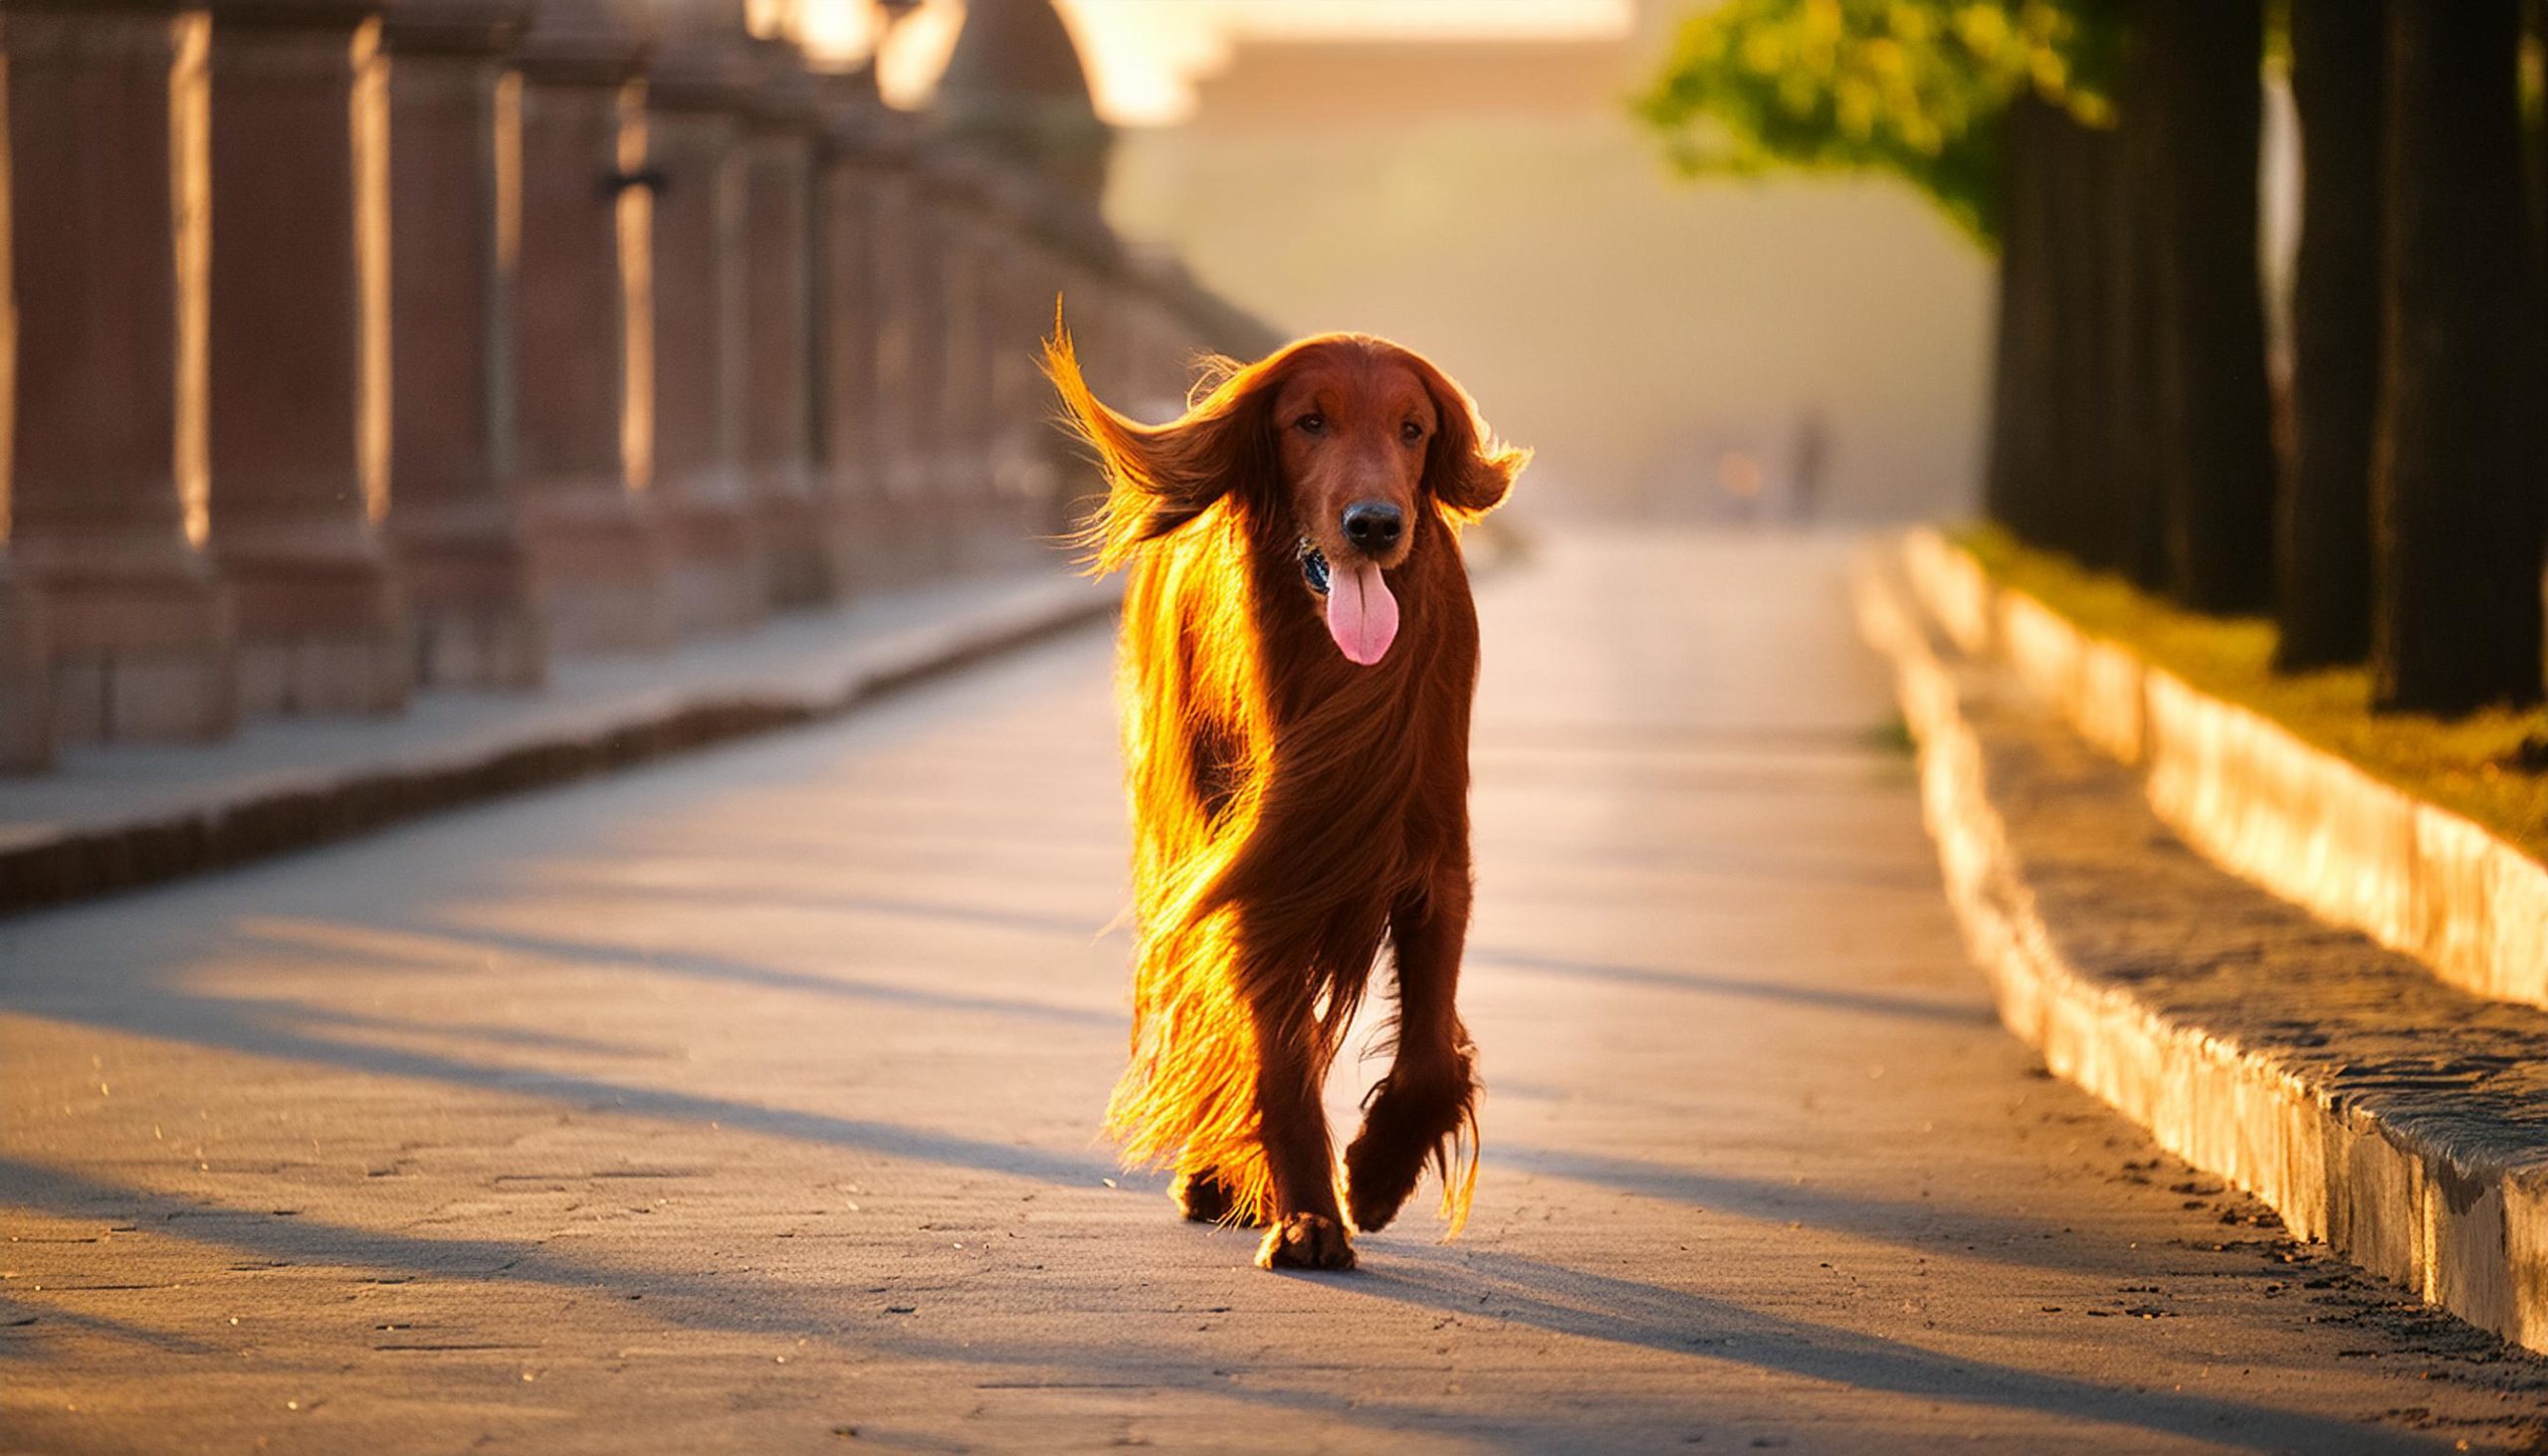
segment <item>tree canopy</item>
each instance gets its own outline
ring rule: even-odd
[[[1996,247],[2001,225],[2002,122],[2010,100],[2027,89],[2092,126],[2112,123],[2109,84],[2121,45],[2115,0],[1727,0],[1682,22],[1661,73],[1635,103],[1638,115],[1660,134],[1673,165],[1689,174],[1757,174],[1776,167],[1886,171],[1910,181],[1983,246]]]

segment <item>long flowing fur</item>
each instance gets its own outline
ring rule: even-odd
[[[1458,526],[1495,506],[1528,456],[1486,437],[1464,393],[1422,364],[1442,417],[1413,550],[1401,572],[1402,623],[1396,648],[1377,667],[1354,667],[1334,649],[1303,586],[1269,410],[1273,384],[1310,339],[1249,366],[1215,360],[1216,377],[1172,424],[1141,425],[1100,402],[1082,377],[1067,333],[1058,330],[1045,359],[1072,427],[1094,452],[1110,488],[1078,537],[1093,572],[1129,568],[1119,680],[1132,818],[1137,932],[1131,1059],[1107,1115],[1128,1162],[1218,1179],[1233,1220],[1262,1221],[1275,1201],[1258,1119],[1259,1036],[1283,1036],[1311,1068],[1326,1069],[1363,998],[1393,913],[1405,914],[1451,873],[1465,922],[1467,730],[1476,673],[1476,621],[1457,545]],[[1393,1127],[1431,1146],[1453,1232],[1465,1218],[1477,1166],[1474,1092],[1463,1045],[1457,1087],[1385,1101]]]

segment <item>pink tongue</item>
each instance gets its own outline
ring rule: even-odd
[[[1348,659],[1362,666],[1378,664],[1388,650],[1398,629],[1398,608],[1377,565],[1365,561],[1348,570],[1335,571],[1327,607],[1327,624],[1333,638]]]

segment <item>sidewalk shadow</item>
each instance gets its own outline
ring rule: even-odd
[[[0,1295],[0,1362],[31,1357],[36,1352],[35,1335],[50,1334],[50,1326],[66,1326],[90,1335],[118,1340],[169,1354],[211,1356],[222,1353],[214,1345],[171,1332],[153,1329],[92,1313],[69,1311],[57,1305],[39,1305],[20,1299]],[[0,1160],[0,1208],[9,1204],[8,1163]]]
[[[1812,1380],[1931,1399],[2033,1411],[2255,1450],[2438,1451],[2454,1449],[2445,1439],[2368,1426],[2345,1418],[2236,1400],[2146,1390],[1961,1356],[1633,1280],[1589,1273],[1491,1249],[1436,1248],[1375,1267],[1334,1287],[1375,1299],[1470,1319],[1508,1320],[1569,1338],[1740,1363]]]
[[[584,1262],[541,1240],[426,1237],[215,1204],[196,1198],[101,1182],[83,1175],[0,1155],[0,1207],[39,1208],[61,1217],[107,1220],[224,1251],[246,1251],[283,1265],[342,1266],[385,1273],[406,1280],[478,1280],[592,1296],[649,1323],[757,1339],[799,1335],[853,1353],[887,1352],[926,1362],[1049,1371],[1109,1385],[1126,1379],[1198,1394],[1370,1423],[1383,1414],[1352,1394],[1233,1381],[1226,1359],[1156,1347],[1130,1348],[1080,1339],[1042,1343],[931,1337],[908,1322],[878,1313],[879,1298],[854,1306],[848,1290],[795,1288],[748,1273],[728,1277]],[[38,1314],[174,1352],[161,1332],[71,1321],[49,1305]],[[933,1432],[900,1430],[889,1438],[897,1448],[948,1449]],[[1548,1449],[1545,1438],[1491,1442],[1515,1451]],[[1376,1450],[1385,1428],[1373,1423]]]
[[[490,949],[521,956],[825,996],[910,1005],[932,1010],[1002,1015],[1120,1033],[1128,1023],[1125,1013],[1001,997],[979,996],[873,980],[830,972],[793,970],[739,958],[678,950],[461,927],[441,922],[353,926],[367,936],[384,931],[479,951]],[[310,957],[326,957],[325,923],[263,922],[231,931],[238,942]],[[423,949],[392,951],[373,939],[363,943],[358,954],[365,962],[391,959],[425,970],[449,965]]]
[[[1997,1026],[1997,1015],[1987,1003],[1977,1000],[1967,1004],[1872,991],[1842,989],[1728,976],[1704,971],[1667,969],[1489,948],[1471,948],[1466,963],[1480,968],[1504,968],[1569,978],[1708,995],[1722,995],[1880,1016],[1922,1020],[1978,1029]]]
[[[275,1023],[301,1023],[393,1035],[446,1038],[537,1052],[558,1052],[597,1057],[633,1057],[647,1054],[642,1048],[592,1037],[474,1021],[423,1021],[321,1005],[281,997],[239,997],[224,998],[243,1015]]]
[[[1119,1174],[1114,1161],[1095,1147],[1078,1155],[808,1110],[777,1107],[579,1072],[560,1071],[330,1035],[331,1028],[462,1036],[471,1028],[431,1021],[404,1022],[283,1000],[162,991],[102,1005],[20,992],[0,993],[0,1008],[315,1067],[552,1100],[615,1114],[722,1126],[814,1144],[1078,1186]],[[2031,1267],[2045,1261],[2035,1250],[2060,1235],[2051,1225],[1927,1201],[1876,1200],[1594,1151],[1502,1143],[1490,1151],[1490,1165],[1598,1184],[1621,1192],[1754,1218],[1791,1221],[1925,1251],[1957,1250],[1996,1262]],[[951,1011],[1009,1015],[1120,1034],[1121,1014],[869,982],[682,953],[649,956],[633,948],[508,933],[448,932],[456,940],[521,953]],[[360,952],[372,960],[388,952],[375,942]],[[557,1039],[554,1033],[529,1033],[541,1044]],[[287,936],[274,942],[308,949]]]
[[[899,1158],[1080,1186],[1118,1175],[1115,1161],[1094,1152],[1078,1155],[913,1129],[896,1124],[765,1105],[533,1068],[481,1063],[437,1054],[350,1042],[272,1024],[257,1014],[242,1014],[242,1004],[262,1014],[270,1002],[233,1003],[221,997],[181,993],[153,996],[148,1003],[106,1016],[77,1005],[4,1006],[64,1022],[358,1074],[402,1078],[516,1096],[544,1098],[598,1112],[700,1124]]]
[[[1521,1325],[1557,1336],[1926,1399],[1993,1406],[2255,1450],[2452,1450],[2442,1439],[2245,1401],[2151,1391],[1963,1357],[1651,1284],[1586,1272],[1492,1249],[1432,1246],[1345,1276],[1313,1276],[1275,1286],[1292,1298],[1304,1284],[1339,1299]],[[342,1265],[615,1296],[644,1294],[644,1317],[686,1328],[762,1336],[800,1331],[846,1350],[888,1351],[918,1358],[1138,1376],[1172,1388],[1336,1416],[1388,1416],[1393,1410],[1363,1392],[1291,1389],[1263,1379],[1233,1380],[1226,1357],[1157,1348],[933,1338],[905,1325],[844,1326],[855,1314],[833,1290],[816,1297],[770,1280],[592,1266],[535,1240],[419,1237],[214,1205],[182,1196],[117,1186],[38,1164],[0,1156],[0,1201],[76,1218],[111,1218],[171,1236],[293,1263]],[[1553,1412],[1550,1426],[1523,1429],[1485,1417],[1463,1432],[1504,1449],[1546,1449],[1565,1440],[1564,1416]]]
[[[714,887],[618,886],[600,880],[553,888],[581,895],[651,902],[681,900],[741,909],[780,909],[805,912],[874,915],[943,922],[1093,940],[1113,932],[1113,923],[1100,919],[995,909],[908,898],[892,899],[820,890],[779,890],[757,885],[743,890]]]
[[[1796,1222],[1814,1228],[1925,1252],[1959,1254],[2021,1267],[2058,1267],[2127,1274],[2140,1266],[2117,1260],[2103,1265],[2074,1241],[2052,1248],[2069,1230],[2051,1223],[1928,1199],[1894,1199],[1839,1192],[1820,1187],[1695,1169],[1600,1152],[1507,1144],[1496,1144],[1488,1153],[1491,1165],[1595,1184],[1631,1195],[1685,1205],[1692,1210],[1781,1223]]]

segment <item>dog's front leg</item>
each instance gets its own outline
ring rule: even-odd
[[[1336,1193],[1333,1152],[1318,1089],[1323,1076],[1307,1007],[1259,1003],[1251,1006],[1258,1043],[1257,1102],[1260,1140],[1273,1183],[1274,1214],[1255,1261],[1263,1268],[1352,1269],[1356,1260]],[[1264,998],[1289,1003],[1293,996]]]
[[[1368,1097],[1364,1125],[1345,1154],[1354,1227],[1369,1232],[1385,1226],[1408,1197],[1428,1158],[1438,1161],[1446,1180],[1454,1177],[1456,1136],[1473,1127],[1475,1088],[1472,1047],[1456,1011],[1455,998],[1472,897],[1466,859],[1445,864],[1422,894],[1397,908],[1390,920],[1398,1005],[1395,1054],[1389,1071]],[[1456,1214],[1464,1212],[1464,1190],[1445,1190]]]

